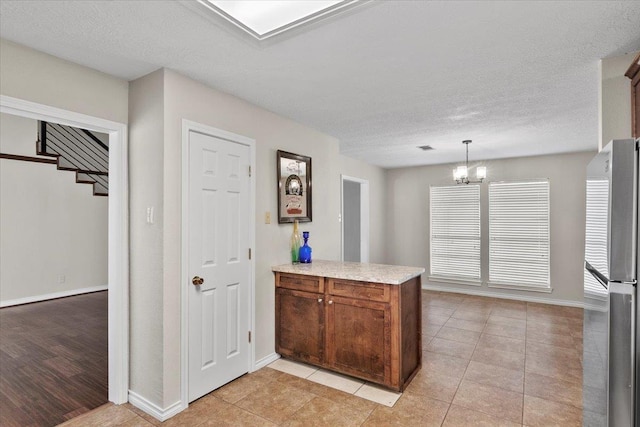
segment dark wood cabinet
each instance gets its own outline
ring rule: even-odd
[[[631,102],[632,138],[640,138],[640,53],[635,58],[625,74],[627,77],[631,79]]]
[[[304,362],[380,384],[392,389],[402,391],[420,368],[421,358],[421,307],[420,276],[399,285],[374,283],[276,272],[276,351],[284,357]]]

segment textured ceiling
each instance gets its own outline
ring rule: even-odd
[[[193,3],[168,1],[0,1],[0,37],[130,80],[164,66],[340,139],[342,153],[384,167],[394,167],[455,162],[464,159],[463,139],[473,139],[469,160],[490,159],[596,149],[598,141],[598,59],[640,50],[640,2],[592,1],[583,2],[379,1],[370,3],[265,44],[253,42],[210,17],[198,14]],[[415,147],[429,144],[435,149],[425,152]]]

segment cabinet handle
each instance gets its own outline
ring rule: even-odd
[[[333,301],[331,300],[327,302],[329,303],[327,304],[333,304]]]
[[[322,298],[318,298],[318,302],[320,303],[324,300]]]

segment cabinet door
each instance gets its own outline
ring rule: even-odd
[[[327,364],[332,368],[341,372],[379,383],[389,383],[391,376],[391,311],[388,303],[375,302],[334,296],[329,294],[327,305]]]
[[[314,364],[322,364],[324,357],[324,309],[323,294],[319,294],[280,288],[276,288],[276,351],[282,355],[287,356]]]

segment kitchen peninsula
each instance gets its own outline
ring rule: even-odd
[[[307,363],[376,383],[397,391],[403,391],[421,366],[421,274],[426,270],[415,267],[315,260],[312,264],[288,264],[271,267],[275,274],[276,310],[276,351],[283,357]]]

